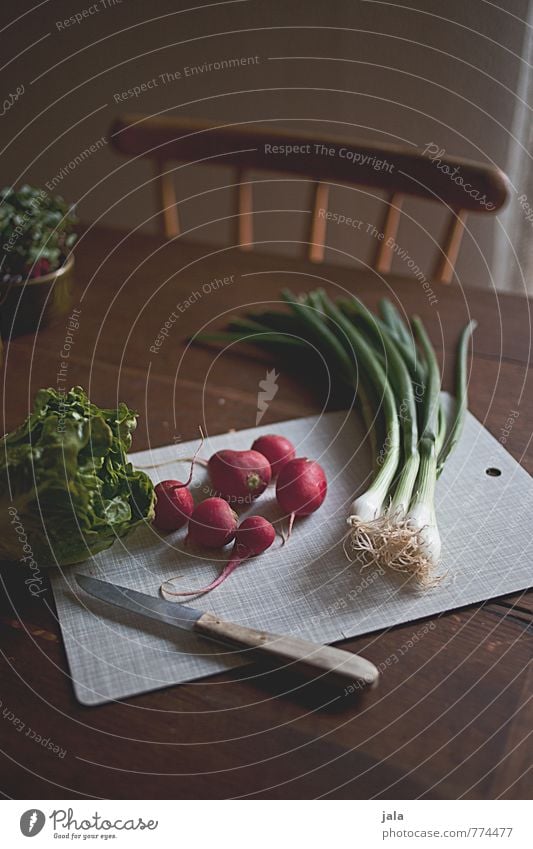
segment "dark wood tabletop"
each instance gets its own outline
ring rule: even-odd
[[[531,793],[531,718],[533,594],[526,592],[438,616],[424,638],[384,672],[378,689],[323,709],[324,694],[310,686],[287,696],[287,678],[280,672],[250,676],[244,671],[202,682],[174,687],[96,708],[80,707],[73,694],[50,590],[33,599],[14,567],[2,567],[0,709],[2,793],[15,798],[402,798],[529,798]],[[272,253],[254,253],[95,228],[83,235],[76,250],[76,290],[73,307],[81,311],[68,362],[68,384],[85,386],[94,402],[109,407],[121,398],[140,412],[134,450],[195,438],[200,423],[211,434],[255,425],[258,383],[265,373],[265,358],[249,349],[237,347],[219,356],[215,348],[188,347],[186,338],[203,326],[219,329],[230,312],[276,300],[283,285],[300,292],[319,283],[337,292],[356,292],[372,308],[383,294],[393,295],[408,313],[422,314],[441,358],[448,389],[459,330],[469,315],[478,318],[470,380],[470,409],[529,472],[533,472],[530,304],[527,300],[486,289],[434,286],[439,302],[430,303],[420,282],[358,269],[308,263]],[[11,430],[27,415],[36,389],[56,385],[67,320],[60,318],[36,335],[21,336],[6,345],[3,379],[3,431]],[[278,393],[265,416],[263,423],[316,413],[322,398],[298,377],[282,370]],[[378,663],[386,662],[424,623],[412,623],[342,643]],[[173,311],[177,317],[159,348],[154,341]],[[58,754],[47,747],[48,740],[62,749]]]

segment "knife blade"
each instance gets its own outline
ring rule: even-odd
[[[88,576],[76,574],[76,580],[79,586],[89,594],[114,606],[190,631],[194,630],[194,624],[201,617],[203,612],[179,603],[174,603],[127,588]]]
[[[145,617],[151,618],[238,649],[251,660],[260,660],[271,666],[283,667],[302,677],[344,689],[345,693],[351,693],[360,688],[376,685],[379,679],[379,671],[371,662],[360,656],[335,647],[315,644],[290,635],[282,636],[225,621],[212,613],[200,611],[187,605],[170,602],[127,588],[84,575],[75,574],[76,582],[87,593],[107,603]]]

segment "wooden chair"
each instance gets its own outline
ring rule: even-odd
[[[237,193],[236,242],[244,251],[253,248],[253,186],[245,178],[247,170],[260,170],[298,175],[314,181],[314,202],[309,235],[309,259],[320,263],[324,258],[327,221],[322,211],[327,208],[330,186],[338,184],[363,186],[385,191],[387,204],[383,219],[378,227],[384,235],[378,242],[372,266],[382,274],[390,271],[394,252],[390,241],[396,239],[404,197],[410,196],[444,204],[448,209],[448,223],[433,269],[433,279],[447,283],[451,282],[460,246],[467,214],[495,212],[505,204],[509,193],[507,177],[497,168],[434,152],[430,156],[406,147],[275,130],[264,127],[232,125],[218,126],[214,123],[194,119],[158,117],[131,114],[118,117],[111,127],[111,141],[116,150],[127,156],[150,158],[154,164],[162,233],[169,238],[179,235],[180,228],[172,162],[186,162],[235,167],[237,172]]]

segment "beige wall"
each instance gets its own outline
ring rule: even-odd
[[[497,164],[524,182],[522,138],[511,145],[513,134],[524,135],[528,129],[516,93],[524,90],[524,37],[528,0],[507,0],[505,12],[482,0],[440,2],[429,0],[401,4],[337,0],[251,1],[225,4],[155,2],[147,3],[97,0],[99,9],[68,28],[57,23],[96,4],[58,0],[40,5],[3,31],[2,56],[12,61],[2,72],[3,98],[23,84],[25,92],[1,119],[3,155],[0,164],[0,183],[27,181],[44,186],[84,148],[106,134],[113,116],[124,111],[199,116],[227,122],[257,122],[423,146],[433,141],[450,153]],[[154,213],[152,192],[141,184],[152,176],[144,165],[126,163],[106,144],[61,180],[57,188],[68,200],[78,202],[80,217],[122,227],[138,226]],[[476,218],[472,222],[458,268],[462,284],[491,285],[490,269],[497,269],[499,287],[520,288],[519,274],[507,257],[502,261],[505,239],[495,219]],[[431,213],[426,205],[408,204],[407,211],[416,221],[404,220],[398,241],[426,269],[431,255],[431,239],[422,229],[439,236],[443,222],[440,213]],[[183,203],[182,218],[200,240],[225,239],[230,227],[205,227],[206,220],[223,217],[232,211],[229,193],[217,192]],[[259,208],[309,209],[309,189],[293,183],[258,187],[255,195]],[[259,217],[258,239],[305,239],[306,215],[275,213]],[[232,174],[222,169],[184,168],[176,176],[180,199],[231,181]],[[371,239],[334,224],[327,234],[332,246],[365,259],[373,247]],[[367,220],[375,217],[378,202],[340,189],[333,193],[332,207]],[[237,69],[185,76],[184,67],[240,56],[258,56],[260,62]],[[119,93],[154,79],[158,82],[138,97],[117,103]],[[5,25],[32,6],[9,3],[2,13]],[[182,78],[163,84],[159,75],[181,71]],[[525,224],[521,212],[515,219],[515,232]],[[295,246],[276,246],[271,249],[296,251]],[[21,51],[42,38],[30,51]],[[328,258],[343,261],[338,253]]]

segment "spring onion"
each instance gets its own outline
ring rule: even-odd
[[[478,324],[475,320],[471,320],[462,331],[459,342],[457,355],[456,368],[455,399],[455,410],[453,418],[448,434],[441,440],[439,450],[437,468],[439,475],[447,458],[459,440],[462,432],[467,408],[467,357],[469,340]]]

